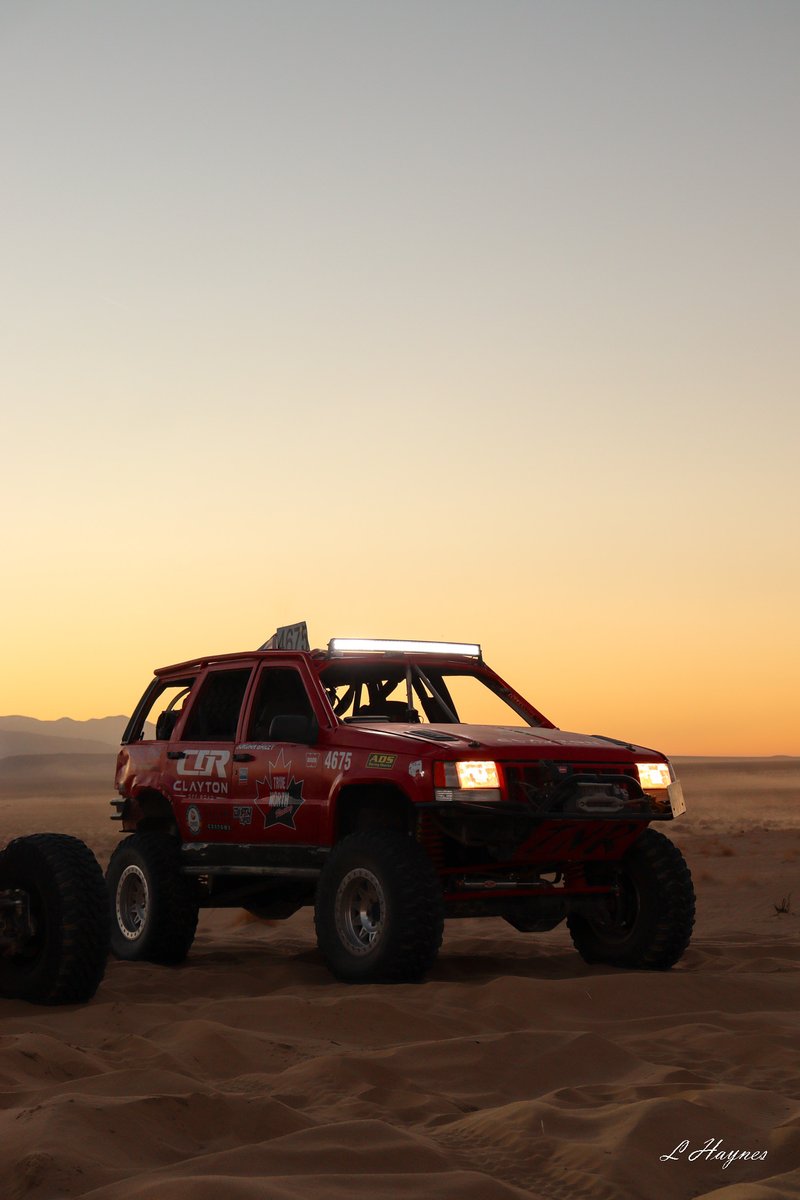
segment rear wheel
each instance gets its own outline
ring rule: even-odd
[[[430,967],[438,954],[443,932],[443,908],[440,882],[431,862],[418,843],[405,834],[390,829],[376,829],[351,834],[334,848],[319,880],[315,909],[315,923],[319,947],[332,974],[347,982],[398,981],[419,979]]]
[[[194,939],[198,917],[198,902],[193,882],[181,874],[178,847],[164,834],[152,833],[135,833],[120,843],[111,858],[106,876],[111,908],[111,949],[116,957],[131,961],[143,960],[165,964],[177,964],[185,959]]]
[[[576,948],[587,963],[605,963],[621,967],[663,970],[670,968],[679,960],[689,944],[695,918],[695,896],[689,869],[680,851],[670,840],[656,830],[646,829],[636,843],[627,851],[617,871],[618,895],[599,900],[592,911],[568,915],[567,923]]]
[[[0,855],[0,995],[51,1005],[79,1003],[92,998],[104,974],[108,951],[107,895],[101,869],[89,847],[74,837],[58,834],[37,834],[13,840]]]

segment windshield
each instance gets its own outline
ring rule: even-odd
[[[321,671],[321,680],[336,715],[345,722],[381,722],[450,724],[457,723],[527,727],[539,723],[513,703],[500,683],[468,666],[463,668],[443,667],[435,664],[377,663],[335,661]]]

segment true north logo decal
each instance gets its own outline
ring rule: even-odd
[[[295,818],[297,812],[304,802],[303,792],[304,780],[297,780],[291,773],[291,763],[287,762],[282,748],[276,760],[269,760],[267,777],[256,781],[256,790],[255,805],[263,816],[265,829],[280,825],[292,830],[296,829]]]

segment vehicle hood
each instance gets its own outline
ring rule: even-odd
[[[643,755],[654,757],[659,760],[664,757],[660,752],[616,739],[550,728],[526,728],[485,725],[457,724],[406,725],[386,723],[369,726],[372,730],[421,745],[433,751],[456,751],[460,755],[466,751],[491,750],[500,759],[528,758],[571,759],[577,758],[589,761],[633,761]]]

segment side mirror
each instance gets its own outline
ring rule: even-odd
[[[314,745],[318,739],[319,729],[318,721],[315,716],[287,715],[276,715],[271,721],[268,737],[270,741]]]

